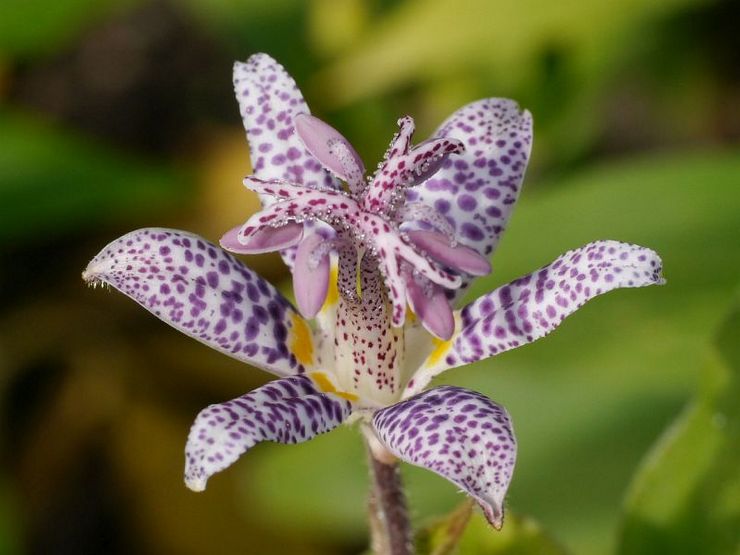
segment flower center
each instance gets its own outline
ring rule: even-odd
[[[294,118],[296,132],[312,155],[329,171],[346,183],[346,188],[312,188],[279,180],[262,180],[253,176],[245,178],[245,183],[250,189],[276,199],[221,242],[235,252],[263,252],[297,246],[293,272],[297,307],[305,317],[312,318],[320,312],[328,293],[332,252],[337,257],[339,298],[335,313],[334,358],[337,379],[342,388],[384,403],[392,400],[404,384],[400,384],[404,350],[404,325],[408,305],[427,330],[441,339],[449,339],[453,335],[455,323],[445,291],[458,288],[462,282],[461,273],[484,275],[490,271],[489,262],[472,249],[455,243],[453,230],[447,219],[430,206],[405,202],[408,188],[420,184],[436,172],[447,158],[464,151],[463,143],[455,139],[443,138],[431,139],[411,148],[414,123],[410,117],[399,119],[399,128],[374,176],[365,182],[363,163],[350,143],[338,132],[313,116],[302,114]],[[307,234],[302,223],[319,221],[329,225],[315,227]]]

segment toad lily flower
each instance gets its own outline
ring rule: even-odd
[[[473,277],[489,273],[489,261],[518,197],[532,142],[532,117],[507,99],[484,99],[459,109],[426,141],[412,147],[413,119],[404,116],[376,173],[366,180],[363,163],[349,142],[334,129],[311,115],[293,79],[272,59],[262,53],[234,66],[234,84],[250,147],[254,173],[244,183],[261,196],[264,209],[222,237],[221,246],[236,253],[279,251],[293,274],[297,310],[275,288],[222,249],[188,232],[153,228],[134,231],[111,243],[89,263],[83,279],[113,286],[174,327],[221,352],[275,374],[279,378],[236,399],[208,407],[198,415],[187,441],[185,480],[190,489],[203,490],[210,476],[226,468],[259,441],[303,442],[346,421],[359,420],[378,458],[393,456],[438,473],[475,498],[494,527],[501,527],[504,498],[516,460],[516,443],[507,411],[479,393],[452,386],[424,389],[441,372],[522,346],[546,335],[587,300],[613,289],[662,283],[660,258],[652,250],[614,241],[598,241],[564,254],[552,263],[491,292],[460,309],[453,308]]]

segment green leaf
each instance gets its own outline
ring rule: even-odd
[[[507,513],[505,524],[501,531],[494,530],[478,512],[472,513],[472,502],[466,501],[446,517],[439,519],[429,526],[421,530],[417,536],[417,552],[421,555],[454,555],[458,554],[473,555],[481,554],[492,555],[563,555],[567,552],[541,528],[533,519]]]
[[[363,42],[331,66],[323,77],[328,101],[340,106],[402,87],[420,80],[437,80],[486,69],[508,85],[530,77],[536,54],[550,45],[567,45],[568,52],[577,52],[584,62],[594,61],[602,64],[605,45],[625,28],[682,6],[694,4],[695,0],[673,0],[669,2],[653,2],[649,0],[631,0],[619,2],[586,2],[574,0],[554,3],[540,0],[465,0],[457,2],[453,9],[446,0],[415,1],[401,4],[374,25],[374,32],[366,34]]]
[[[666,432],[645,461],[633,484],[628,495],[619,552],[632,555],[663,553],[735,554],[740,546],[740,403],[740,348],[740,301],[719,332],[717,344],[719,353],[707,364],[703,382],[699,392],[685,412]]]
[[[415,541],[417,553],[421,555],[451,555],[455,552],[467,528],[473,514],[473,502],[469,500],[459,505],[453,512],[417,532]]]
[[[492,529],[480,514],[475,514],[460,541],[459,554],[514,555],[563,555],[567,552],[556,542],[532,519],[509,514],[503,529],[499,533]]]
[[[176,205],[184,195],[187,182],[183,176],[169,168],[121,154],[83,137],[16,114],[0,112],[0,134],[3,138],[3,147],[0,151],[0,204],[3,208],[3,217],[0,221],[0,244],[22,238],[26,240],[34,236],[49,233],[57,234],[90,226],[124,215],[152,213],[167,203]]]

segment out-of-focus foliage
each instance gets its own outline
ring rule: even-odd
[[[374,26],[366,28],[368,34],[358,37],[358,47],[328,68],[328,80],[333,86],[329,93],[331,102],[345,104],[398,88],[420,77],[426,81],[439,80],[484,69],[487,73],[502,76],[497,78],[505,87],[515,87],[534,78],[539,69],[534,61],[544,48],[561,47],[573,53],[576,67],[603,64],[603,55],[615,49],[615,43],[628,30],[660,14],[693,4],[697,0],[676,0],[660,2],[645,0],[628,0],[620,2],[588,3],[572,0],[556,3],[544,3],[539,0],[500,0],[493,5],[487,0],[464,0],[457,2],[453,11],[445,0],[414,0],[404,3]],[[331,19],[323,23],[316,34],[332,35]]]
[[[122,296],[83,288],[78,273],[105,243],[138,226],[182,227],[216,239],[257,207],[239,181],[251,170],[229,75],[232,61],[262,50],[279,59],[297,79],[315,112],[346,133],[372,168],[405,112],[416,117],[421,141],[455,108],[483,96],[510,96],[534,112],[536,140],[525,191],[494,261],[494,275],[476,283],[470,298],[550,261],[563,251],[595,239],[609,238],[649,245],[663,255],[668,286],[648,290],[616,292],[587,305],[553,336],[531,346],[445,375],[445,380],[482,391],[510,409],[521,448],[502,534],[460,509],[443,520],[463,498],[449,483],[426,471],[404,466],[414,522],[421,531],[422,551],[465,553],[737,553],[739,491],[737,313],[726,322],[740,276],[740,11],[737,2],[705,0],[623,1],[394,0],[4,0],[0,15],[0,553],[182,553],[363,553],[368,543],[365,519],[366,457],[358,431],[348,427],[299,446],[260,445],[228,472],[215,477],[205,494],[191,494],[182,484],[182,450],[191,420],[203,406],[242,394],[270,378],[172,332]],[[287,291],[286,272],[276,257],[251,257],[244,261]]]
[[[10,555],[19,552],[17,523],[18,518],[14,511],[14,502],[7,487],[7,481],[4,480],[0,482],[0,553],[6,554]]]
[[[647,458],[631,489],[627,501],[619,552],[626,554],[681,553],[730,553],[740,545],[740,417],[740,304],[736,304],[717,336],[717,352],[707,361],[699,393],[683,414],[668,430]]]
[[[23,59],[35,56],[48,55],[55,49],[64,47],[89,25],[105,15],[110,14],[113,9],[125,1],[100,2],[96,0],[61,0],[54,2],[27,2],[23,0],[4,0],[2,7],[3,16],[0,20],[0,52],[3,56],[17,56]]]
[[[499,533],[493,534],[489,525],[481,515],[472,513],[473,501],[466,501],[447,516],[432,523],[417,534],[416,548],[419,555],[453,555],[459,553],[498,555],[524,555],[528,554],[549,555],[565,555],[566,551],[542,530],[534,520],[509,514],[506,519],[506,527]]]
[[[65,233],[124,218],[123,214],[153,214],[166,203],[177,204],[183,202],[177,198],[186,190],[179,184],[186,185],[185,176],[169,167],[145,162],[85,139],[71,132],[56,129],[27,117],[0,113],[0,128],[3,134],[3,146],[0,152],[0,204],[5,212],[0,227],[0,243],[8,243],[19,239],[32,240],[37,236],[52,233]]]

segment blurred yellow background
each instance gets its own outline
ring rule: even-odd
[[[484,96],[512,97],[535,115],[533,156],[522,198],[493,263],[494,273],[476,284],[470,298],[550,261],[562,252],[598,238],[642,243],[663,256],[667,287],[615,292],[588,305],[551,336],[538,343],[444,375],[444,380],[475,389],[506,405],[513,418],[521,449],[507,506],[525,522],[504,535],[473,525],[460,553],[738,553],[740,522],[740,371],[737,305],[740,265],[740,4],[727,0],[563,0],[309,0],[0,0],[0,553],[17,554],[353,554],[366,550],[365,496],[368,485],[361,436],[348,427],[298,446],[262,444],[197,495],[182,485],[183,451],[190,424],[201,407],[241,395],[271,378],[182,336],[121,295],[85,288],[79,273],[105,243],[140,226],[187,228],[214,241],[257,208],[256,200],[240,184],[250,171],[247,145],[232,92],[231,64],[263,51],[279,60],[296,79],[314,113],[344,132],[370,166],[381,157],[401,115],[416,117],[419,141],[457,107]],[[420,528],[464,500],[451,484],[428,472],[404,466],[414,522]],[[278,257],[245,257],[245,263],[282,287],[288,275]]]

